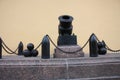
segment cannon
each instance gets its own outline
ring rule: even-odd
[[[77,45],[77,36],[73,34],[72,33],[73,26],[72,25],[73,17],[68,15],[61,15],[63,16],[59,16],[59,19],[58,17],[60,24],[59,22],[58,28],[58,32],[59,34],[57,42],[58,45]]]

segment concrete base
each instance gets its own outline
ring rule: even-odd
[[[73,58],[58,58],[44,59],[40,59],[40,56],[36,57],[24,58],[26,57],[20,56],[3,56],[2,60],[1,58],[0,61],[0,80],[120,80],[120,53],[118,54],[109,54],[97,57],[89,57],[85,55],[85,57]]]
[[[84,57],[84,53],[85,52],[81,51],[75,53],[75,51],[79,50],[80,48],[81,50],[81,47],[77,45],[73,45],[71,46],[58,46],[59,49],[56,48],[54,54],[54,58],[73,58],[80,57]],[[60,49],[67,52],[72,52],[74,53],[65,53],[59,50]]]

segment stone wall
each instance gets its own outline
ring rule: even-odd
[[[120,80],[120,54],[108,54],[106,55],[105,55],[97,57],[89,57],[85,55],[85,57],[73,58],[58,58],[44,59],[40,59],[40,57],[34,57],[26,58],[22,56],[3,56],[2,60],[1,58],[0,61],[0,80]]]

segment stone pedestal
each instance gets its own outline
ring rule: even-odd
[[[81,49],[82,48],[78,45],[73,45],[71,46],[58,46],[59,49],[56,48],[54,54],[54,58],[71,58],[80,57],[84,57],[84,53],[85,52],[81,51],[76,52],[76,51]],[[74,52],[72,53],[65,53],[59,50],[60,49],[66,52]]]

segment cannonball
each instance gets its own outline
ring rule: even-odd
[[[98,47],[99,48],[103,47],[103,43],[101,42],[99,42],[97,43]]]
[[[28,43],[30,44],[27,44],[27,49],[31,51],[34,49],[34,45],[32,43]]]
[[[102,41],[103,47],[107,46],[106,45],[104,41]]]
[[[24,50],[23,53],[24,56],[27,57],[31,57],[32,55],[30,51],[28,50]]]
[[[31,52],[33,57],[36,57],[38,55],[38,51],[36,50],[32,50],[32,52]]]
[[[98,53],[100,54],[98,55],[105,55],[107,53],[107,49],[105,48],[100,48]]]

